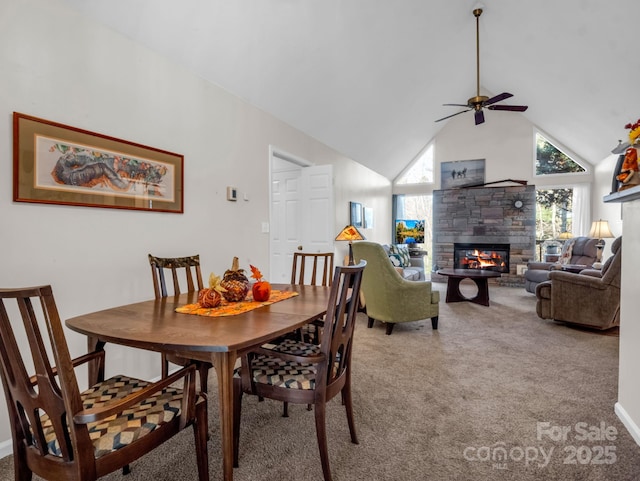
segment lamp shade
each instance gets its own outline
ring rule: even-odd
[[[608,225],[608,221],[599,219],[601,220],[593,221],[589,234],[588,233],[589,237],[597,239],[612,238],[614,237]]]
[[[339,241],[350,241],[348,242],[359,240],[365,240],[365,237],[359,232],[357,228],[352,225],[346,225],[334,240]]]

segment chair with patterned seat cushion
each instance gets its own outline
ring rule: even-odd
[[[358,310],[358,298],[362,276],[366,264],[363,260],[358,266],[340,266],[335,268],[320,345],[290,339],[281,342],[277,352],[269,345],[252,350],[241,357],[241,367],[234,372],[234,465],[238,466],[242,397],[244,393],[291,403],[314,405],[316,431],[323,473],[325,481],[331,481],[331,475],[326,434],[326,403],[340,393],[345,407],[352,442],[358,445],[353,416],[351,385],[351,362],[354,326]]]
[[[190,292],[202,290],[204,286],[201,273],[199,255],[185,257],[169,258],[154,257],[149,253],[148,257],[152,274],[155,298],[158,299],[169,295],[166,278],[165,271],[170,272],[172,281],[174,295],[179,295],[182,291],[180,285],[181,278],[187,285],[186,292]],[[200,375],[200,387],[203,392],[207,392],[208,386],[208,372],[213,366],[210,362],[191,360],[178,355],[161,353],[161,374],[163,378],[168,375],[169,363],[184,366],[190,363],[195,363]]]
[[[101,349],[71,360],[51,286],[43,286],[20,289],[0,289],[0,371],[12,429],[15,479],[21,481],[31,480],[33,473],[44,479],[54,481],[90,481],[122,468],[159,446],[188,426],[193,426],[199,481],[209,480],[207,442],[207,405],[205,396],[196,393],[196,368],[191,364],[155,384],[121,375],[104,380],[105,351]],[[74,368],[86,364],[97,374],[98,382],[84,392],[80,392]],[[28,338],[30,350],[20,350],[16,338]],[[35,374],[30,377],[26,366],[34,366]],[[183,383],[181,388],[174,387],[178,383]]]

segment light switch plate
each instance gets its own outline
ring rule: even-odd
[[[227,189],[227,200],[230,201],[237,201],[237,189],[234,187],[228,186]]]

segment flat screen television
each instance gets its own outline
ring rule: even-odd
[[[395,222],[395,242],[398,244],[424,244],[425,228],[425,224],[424,220],[398,219]]]

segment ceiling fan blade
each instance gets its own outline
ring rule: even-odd
[[[454,106],[465,107],[469,107],[469,105],[467,104],[456,104],[450,103],[448,104],[443,104],[443,106]]]
[[[435,121],[436,122],[438,122],[455,116],[469,111],[472,109],[468,109],[466,110],[460,111],[451,115],[441,118]]]
[[[486,106],[496,103],[511,97],[514,96],[510,93],[504,92],[502,93],[497,95],[491,98],[490,98],[483,103]]]
[[[507,105],[494,105],[486,107],[489,108],[487,109],[493,110],[512,111],[523,112],[527,110],[529,106]]]
[[[484,115],[482,110],[477,110],[475,113],[475,124],[478,125],[484,123],[485,119],[484,120]]]

